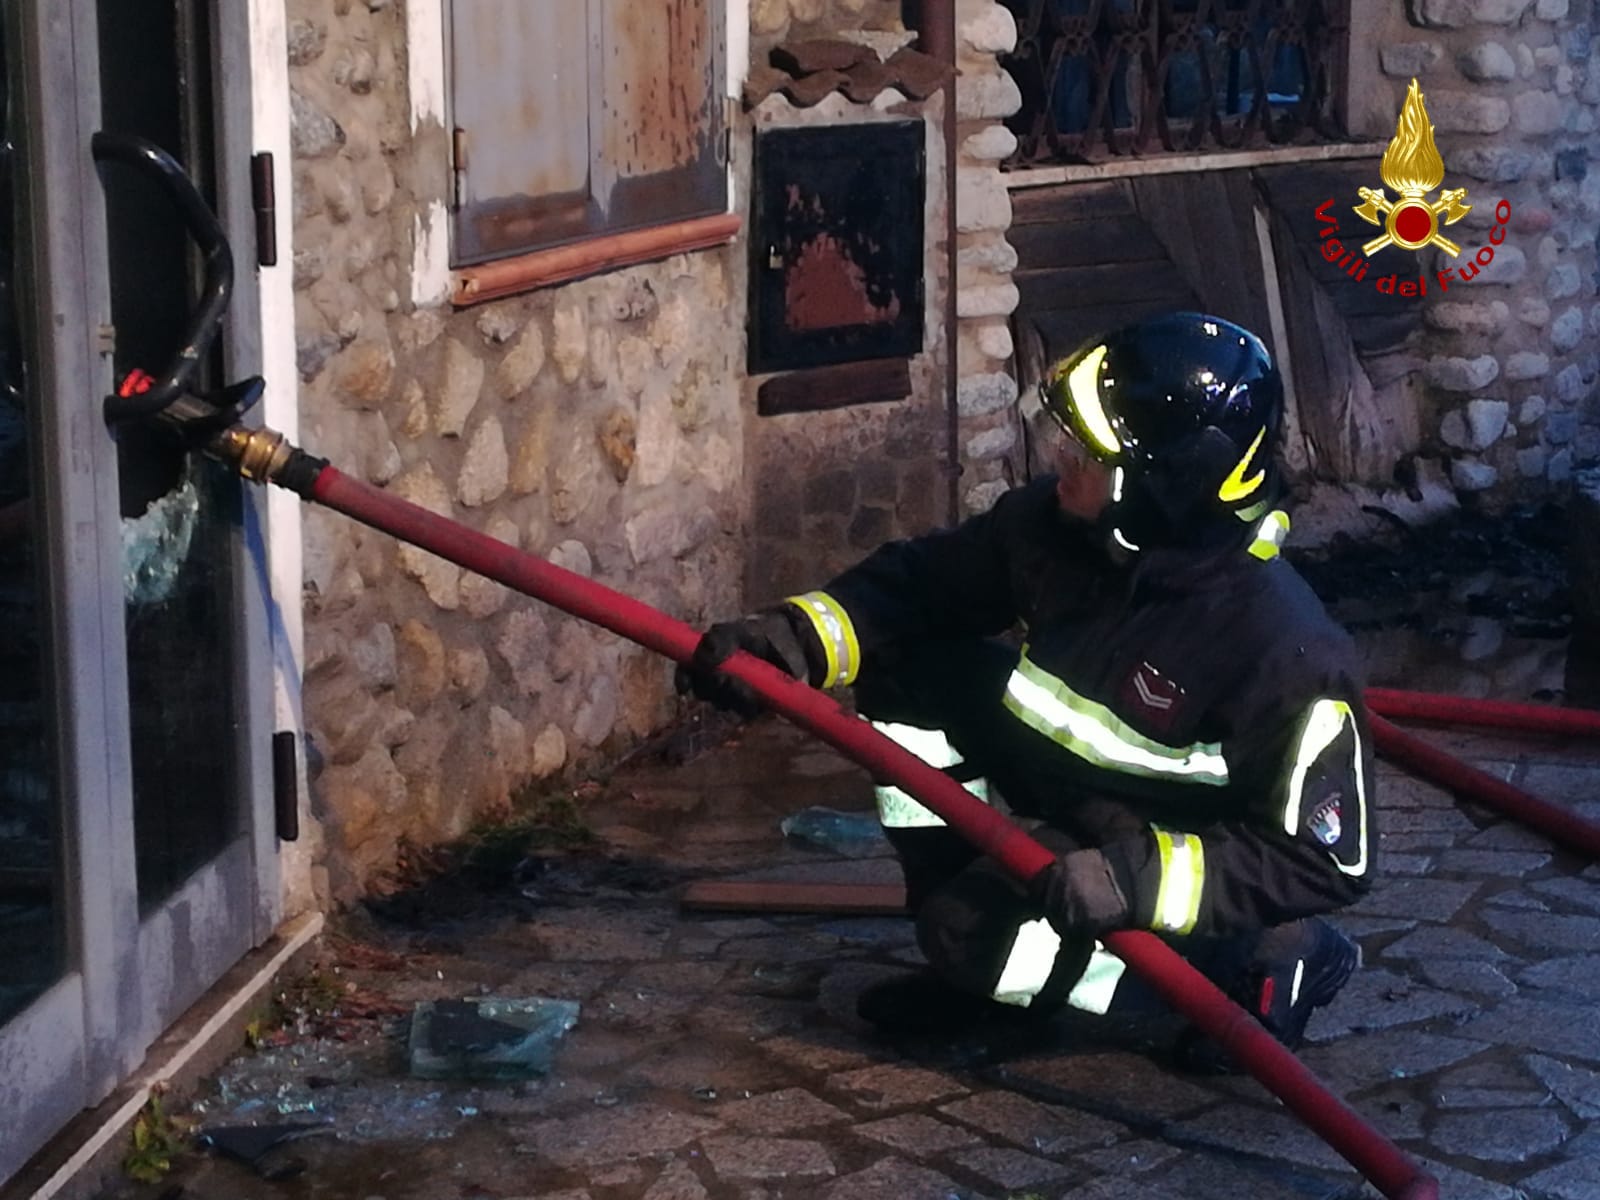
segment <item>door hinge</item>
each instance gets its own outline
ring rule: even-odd
[[[252,202],[255,216],[256,252],[258,266],[269,267],[277,265],[278,259],[276,232],[276,218],[274,157],[271,152],[260,152],[252,156],[251,163]]]
[[[452,131],[452,165],[453,183],[452,206],[458,210],[464,207],[466,195],[466,175],[468,168],[468,133],[463,127],[454,127]]]
[[[299,799],[298,781],[297,736],[293,731],[279,731],[272,735],[272,766],[275,824],[276,835],[280,841],[295,842],[299,835],[298,803]]]

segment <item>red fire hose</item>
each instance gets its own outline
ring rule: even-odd
[[[1400,729],[1382,717],[1370,716],[1377,751],[1384,757],[1465,797],[1492,807],[1545,834],[1558,843],[1600,859],[1600,826],[1569,810],[1542,799],[1463,762],[1453,756]]]
[[[294,468],[258,472],[307,498],[634,641],[681,663],[689,661],[700,638],[697,631],[649,606],[352,478],[297,451]],[[1123,932],[1107,936],[1106,944],[1145,977],[1174,1007],[1214,1040],[1391,1200],[1438,1200],[1438,1184],[1395,1145],[1324,1088],[1315,1076],[1256,1022],[1164,944],[1147,933]],[[770,707],[884,778],[909,791],[1018,879],[1028,881],[1053,860],[1053,855],[1002,814],[975,799],[960,785],[839,708],[835,701],[749,654],[739,652],[723,668],[756,691]]]
[[[1505,702],[1384,688],[1368,688],[1363,695],[1371,712],[1387,717],[1473,725],[1551,734],[1600,736],[1600,711]]]

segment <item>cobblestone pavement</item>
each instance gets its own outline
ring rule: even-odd
[[[330,1134],[288,1144],[306,1171],[274,1183],[233,1162],[208,1157],[185,1163],[175,1181],[118,1196],[589,1200],[1008,1200],[1345,1199],[1377,1193],[1250,1079],[1184,1077],[1165,1063],[1176,1021],[1113,1027],[1071,1014],[1044,1030],[937,1045],[881,1042],[852,1014],[860,988],[919,959],[904,919],[683,915],[675,903],[683,881],[718,876],[891,879],[892,862],[870,855],[843,856],[781,838],[778,818],[812,804],[864,809],[870,792],[861,772],[784,725],[767,720],[683,767],[643,766],[618,775],[594,810],[612,860],[557,860],[469,897],[425,890],[339,945],[340,979],[398,1002],[478,994],[578,999],[583,1011],[544,1082],[498,1085],[427,1083],[404,1073],[404,1018],[371,1023],[351,1042],[305,1038],[231,1062],[196,1110],[201,1122],[324,1121]],[[1338,922],[1362,943],[1367,963],[1338,1001],[1315,1017],[1301,1058],[1328,1086],[1436,1172],[1447,1200],[1588,1200],[1600,1194],[1600,871],[1506,821],[1384,767],[1379,798],[1385,825],[1381,883]],[[1426,730],[1423,735],[1541,795],[1600,819],[1595,748]]]

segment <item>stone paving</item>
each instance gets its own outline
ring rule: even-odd
[[[502,1085],[428,1083],[405,1075],[403,1017],[344,1043],[307,1038],[231,1062],[195,1110],[203,1123],[322,1120],[331,1134],[289,1144],[305,1173],[274,1182],[228,1160],[187,1161],[173,1183],[118,1191],[117,1197],[583,1200],[1170,1200],[1351,1200],[1377,1193],[1251,1079],[1185,1077],[1166,1062],[1176,1020],[1113,1025],[1070,1014],[1045,1029],[922,1044],[879,1041],[852,1013],[860,988],[919,960],[905,919],[682,915],[675,900],[683,881],[714,876],[888,879],[894,868],[869,845],[843,855],[781,838],[778,818],[811,804],[864,809],[870,793],[861,771],[770,719],[684,766],[645,765],[619,774],[592,810],[613,862],[555,861],[474,905],[424,892],[407,922],[350,923],[329,951],[343,979],[402,1003],[467,994],[566,996],[583,1011],[545,1081]],[[1301,1058],[1329,1087],[1436,1172],[1447,1200],[1589,1200],[1600,1195],[1600,869],[1554,850],[1539,836],[1382,767],[1383,880],[1338,922],[1363,944],[1367,964],[1336,1003],[1315,1017]],[[1539,794],[1600,820],[1600,749],[1428,729],[1422,735]],[[373,969],[372,948],[405,955],[403,969]]]

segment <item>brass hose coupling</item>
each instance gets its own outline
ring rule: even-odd
[[[279,432],[265,427],[252,429],[236,425],[220,433],[208,449],[213,456],[233,468],[241,477],[254,482],[276,482],[295,451],[295,447]]]

